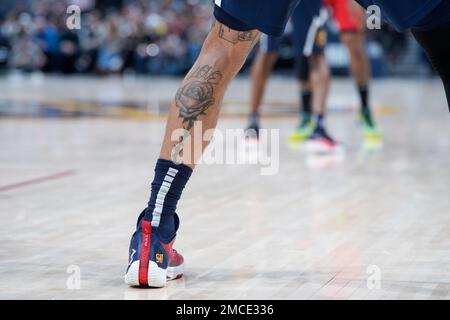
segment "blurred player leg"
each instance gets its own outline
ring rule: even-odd
[[[290,137],[290,141],[300,141],[308,138],[307,148],[314,151],[319,150],[332,151],[337,145],[327,132],[325,127],[326,105],[328,96],[330,81],[330,70],[324,52],[327,40],[327,35],[324,25],[328,16],[326,10],[322,10],[322,2],[319,0],[303,1],[293,13],[292,20],[294,27],[293,40],[298,58],[297,57],[298,64],[297,75],[305,102],[303,108],[303,116],[300,126]],[[314,113],[315,125],[311,118],[311,111]],[[309,92],[311,99],[307,102]]]
[[[266,36],[268,35],[262,35],[260,42],[260,47],[253,63],[251,73],[251,112],[248,126],[245,133],[247,138],[259,138],[260,120],[260,106],[261,106],[265,91],[267,82],[278,56],[277,50],[278,48],[278,42],[277,38]]]
[[[313,89],[310,79],[310,58],[302,54],[302,55],[296,57],[295,68],[296,75],[298,79],[301,99],[301,105],[299,111],[301,117],[299,126],[289,137],[290,141],[297,142],[302,141],[308,138],[311,134],[314,128],[313,119],[313,109],[312,105]]]
[[[326,107],[330,83],[330,69],[324,53],[313,54],[309,59],[310,65],[310,84],[312,89],[313,95],[312,103],[315,116],[315,126],[313,132],[309,137],[307,146],[310,151],[322,153],[323,152],[332,152],[338,145],[328,132],[325,125]]]
[[[350,72],[355,81],[358,91],[360,99],[360,117],[365,138],[378,140],[381,139],[381,135],[373,117],[369,100],[370,96],[370,92],[369,88],[371,76],[370,65],[365,46],[364,25],[364,12],[360,6],[352,0],[325,0],[325,3],[330,6],[341,33],[341,40],[348,50],[350,58]]]
[[[362,124],[363,132],[366,138],[371,139],[381,139],[381,135],[374,119],[369,101],[369,84],[371,75],[370,66],[367,55],[365,45],[365,38],[363,32],[341,32],[341,39],[342,41],[348,49],[350,56],[350,71],[356,83],[360,99],[360,115]]]
[[[322,6],[321,0],[303,1],[293,13],[292,20],[294,29],[293,36],[294,49],[296,54],[296,73],[299,83],[302,106],[300,110],[301,118],[301,122],[298,128],[289,136],[291,141],[302,141],[310,137],[314,129],[314,125],[312,119],[313,112],[318,120],[324,118],[329,84],[329,71],[323,54],[327,39],[327,35],[324,28],[324,24],[327,18],[326,12],[321,10]],[[323,68],[322,61],[325,61],[325,68]]]

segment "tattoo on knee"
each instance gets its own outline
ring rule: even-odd
[[[253,42],[258,38],[259,32],[255,30],[245,31],[237,31],[230,28],[222,24],[220,24],[219,29],[219,38],[220,38],[233,44],[236,44],[240,42]]]
[[[176,107],[179,109],[179,118],[182,119],[183,127],[185,130],[183,136],[180,137],[178,143],[174,145],[172,152],[172,161],[177,162],[178,158],[183,156],[183,141],[190,136],[189,132],[193,127],[199,116],[206,115],[206,111],[215,104],[214,91],[214,87],[218,85],[223,76],[221,72],[208,65],[204,65],[196,69],[188,76],[187,81],[178,91],[175,98]]]

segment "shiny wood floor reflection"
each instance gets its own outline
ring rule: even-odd
[[[356,101],[351,81],[334,82],[330,105],[345,111],[332,113],[328,119],[330,130],[346,147],[346,153],[337,157],[313,157],[287,144],[287,136],[297,123],[296,117],[279,112],[280,117],[268,117],[263,121],[265,128],[280,128],[279,173],[262,177],[259,165],[201,165],[189,183],[178,210],[182,220],[177,246],[186,259],[186,274],[184,278],[158,290],[129,289],[122,280],[127,262],[129,236],[133,230],[136,217],[146,202],[164,124],[162,120],[143,121],[139,119],[83,118],[77,119],[0,117],[0,298],[7,299],[361,299],[450,299],[450,118],[439,83],[435,81],[397,81],[374,82],[374,98],[385,139],[384,147],[375,151],[364,148],[352,108]],[[5,93],[0,99],[6,103],[23,97],[25,91],[30,99],[67,99],[80,96],[97,101],[110,96],[123,100],[169,99],[177,80],[165,80],[165,87],[150,79],[138,85],[98,82],[72,79],[62,83],[58,80],[20,83],[1,80]],[[295,84],[291,80],[275,79],[269,88],[268,101],[281,101],[293,105],[296,100]],[[241,111],[248,95],[246,79],[240,79],[233,84],[226,99],[224,114]],[[227,116],[220,121],[219,128],[240,128],[246,124],[243,117]],[[78,290],[76,279],[79,270],[81,282]],[[277,113],[267,105],[264,110]],[[151,88],[144,94],[144,86]]]

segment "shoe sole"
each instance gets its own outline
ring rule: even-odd
[[[381,134],[377,134],[365,133],[364,136],[364,140],[375,141],[382,141],[383,139]]]
[[[132,287],[141,287],[160,288],[165,287],[168,281],[175,280],[181,278],[183,274],[184,270],[184,264],[174,267],[169,267],[166,269],[159,268],[155,261],[149,261],[148,268],[148,286],[144,286],[140,284],[139,277],[139,270],[140,262],[136,261],[131,264],[125,277],[125,283]]]
[[[289,134],[288,140],[292,142],[300,142],[305,141],[308,137],[308,135],[296,134],[295,133],[290,135]]]
[[[309,142],[306,143],[306,150],[311,153],[326,154],[334,151],[337,147],[338,146],[333,146],[327,145],[322,143],[309,141]]]

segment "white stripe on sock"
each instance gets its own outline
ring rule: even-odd
[[[215,4],[220,7],[221,7],[222,0],[215,0]]]
[[[178,172],[178,170],[177,169],[169,168],[168,173],[167,171],[167,175],[172,176],[170,177],[175,177],[175,176]]]
[[[152,214],[152,227],[159,227],[161,216],[162,211],[164,206],[165,198],[167,194],[171,187],[171,185],[175,177],[178,172],[178,170],[171,168],[170,167],[159,190],[157,196],[155,206],[155,208]]]
[[[172,183],[172,182],[174,178],[166,175],[165,179],[163,180],[170,183]]]

